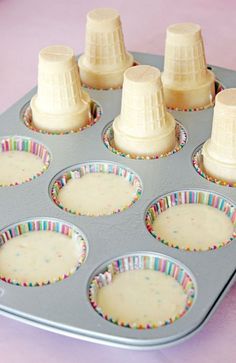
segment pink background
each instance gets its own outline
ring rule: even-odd
[[[141,0],[137,1],[119,0],[75,0],[0,0],[0,40],[1,44],[0,61],[0,112],[4,111],[36,84],[38,52],[41,48],[51,44],[67,44],[74,48],[75,52],[79,53],[83,51],[86,13],[93,8],[107,6],[116,8],[120,12],[122,21],[126,44],[129,50],[163,54],[164,48],[165,29],[168,25],[178,22],[198,22],[202,27],[205,43],[207,62],[236,70],[236,4],[234,0]],[[180,363],[185,362],[198,363],[225,362],[230,363],[236,360],[236,286],[234,286],[211,319],[201,332],[189,340],[177,346],[159,351],[143,352],[138,352],[97,345],[61,336],[28,326],[0,316],[0,360],[7,363],[22,362],[46,363],[107,361],[114,362],[147,362]]]

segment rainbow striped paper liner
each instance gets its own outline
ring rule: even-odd
[[[76,130],[66,131],[56,132],[58,131],[50,131],[39,129],[33,124],[32,113],[30,106],[30,101],[27,102],[23,107],[20,112],[20,118],[29,129],[35,132],[38,132],[43,134],[52,135],[65,135],[69,134],[78,133],[92,126],[99,121],[100,118],[102,114],[102,110],[100,105],[93,100],[92,99],[90,106],[90,113],[88,123],[84,126]]]
[[[197,148],[197,149],[194,153],[192,158],[192,162],[195,169],[199,175],[209,181],[222,186],[231,187],[235,188],[236,186],[236,182],[232,182],[232,183],[221,180],[213,177],[209,175],[205,172],[203,164],[202,151],[202,144],[201,146]]]
[[[90,86],[85,83],[82,83],[82,86],[87,89],[91,90],[102,91],[109,91],[118,90],[122,89],[122,86],[121,86],[114,88],[95,88]],[[140,63],[136,61],[135,60],[132,66],[133,67],[139,65]]]
[[[192,191],[187,190],[185,191],[178,191],[164,196],[160,198],[156,201],[151,204],[148,208],[145,219],[146,226],[148,231],[159,241],[170,247],[171,247],[188,251],[207,251],[207,250],[186,248],[181,248],[177,245],[169,241],[162,239],[153,229],[153,223],[160,213],[161,213],[172,207],[184,204],[191,204],[195,203],[207,205],[215,208],[223,212],[231,221],[234,226],[236,223],[236,207],[230,202],[223,197],[219,195],[211,193],[212,192],[194,190]],[[236,230],[234,230],[233,234],[228,240],[224,241],[216,245],[213,240],[211,245],[208,250],[215,250],[220,248],[226,245],[232,241],[236,236]]]
[[[136,187],[136,194],[133,200],[129,205],[125,206],[121,209],[114,210],[112,214],[120,212],[127,209],[132,205],[138,200],[140,199],[142,192],[142,184],[138,176],[131,170],[122,166],[117,164],[103,163],[104,162],[98,163],[88,163],[82,164],[77,167],[67,171],[56,179],[53,183],[51,190],[51,197],[55,204],[60,208],[67,212],[77,215],[85,215],[75,211],[64,207],[58,199],[58,195],[61,189],[66,185],[69,180],[74,179],[79,179],[86,174],[91,173],[105,173],[112,174],[123,177],[131,184]],[[98,216],[92,214],[86,215],[91,216]]]
[[[167,106],[168,110],[176,111],[189,112],[193,112],[205,110],[210,108],[214,106],[215,102],[213,100],[213,102],[205,106],[201,107],[189,108],[184,109],[180,108],[168,107]],[[222,83],[218,80],[215,80],[215,94],[217,94],[223,90],[225,89],[225,88]]]
[[[146,156],[140,156],[129,154],[122,152],[115,148],[114,143],[114,133],[112,125],[112,123],[109,123],[105,129],[103,133],[103,141],[106,147],[115,154],[124,157],[132,159],[141,160],[145,160],[158,159],[160,158],[169,156],[179,151],[183,148],[187,141],[187,133],[183,126],[178,122],[176,120],[176,125],[175,130],[177,143],[175,149],[167,153],[159,155],[150,156],[144,155]]]
[[[66,223],[62,221],[45,218],[43,219],[35,219],[21,222],[8,227],[0,232],[0,247],[6,243],[13,238],[21,235],[25,233],[36,231],[50,231],[60,233],[65,235],[75,240],[81,244],[81,250],[82,252],[79,258],[77,266],[64,274],[54,279],[46,281],[39,281],[35,283],[31,282],[19,282],[1,274],[1,266],[0,269],[0,279],[5,282],[19,286],[29,287],[42,286],[54,283],[65,279],[72,275],[80,266],[85,260],[87,256],[88,247],[87,246],[87,242],[84,236],[80,230],[76,227],[72,225]]]
[[[104,272],[100,273],[93,278],[89,288],[89,297],[91,304],[98,314],[105,319],[119,326],[134,329],[150,329],[157,328],[172,324],[186,314],[192,305],[196,294],[195,291],[195,286],[193,281],[189,274],[181,267],[176,263],[164,257],[155,255],[129,255],[115,260],[108,265]],[[97,303],[96,300],[98,290],[112,283],[114,276],[120,273],[136,270],[144,270],[142,269],[158,271],[173,277],[183,288],[186,294],[186,304],[184,310],[174,317],[170,317],[168,320],[161,322],[153,322],[150,324],[145,325],[136,323],[113,319],[113,317],[104,313]]]
[[[15,137],[6,137],[1,139],[0,144],[0,152],[16,151],[20,151],[29,152],[37,156],[42,159],[44,165],[43,169],[39,171],[36,175],[33,175],[24,181],[22,182],[16,182],[9,184],[0,184],[0,187],[9,186],[16,186],[22,184],[26,182],[29,182],[35,179],[41,175],[48,169],[50,162],[51,157],[49,152],[45,146],[34,140],[29,138],[17,136],[13,136]]]

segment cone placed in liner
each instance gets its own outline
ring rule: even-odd
[[[89,12],[87,15],[86,36],[85,43],[85,52],[79,59],[80,76],[83,83],[93,88],[102,89],[116,88],[122,86],[123,80],[123,74],[125,70],[133,65],[133,56],[126,51],[123,36],[119,13],[115,10],[107,8],[100,8]]]
[[[231,182],[236,182],[236,88],[234,89],[227,89],[219,93],[216,97],[211,138],[205,142],[202,151],[204,169],[209,175],[221,180]]]
[[[182,109],[201,108],[209,106],[214,102],[215,94],[215,76],[207,67],[203,41],[201,33],[201,29],[199,25],[190,23],[173,24],[167,28],[165,51],[164,70],[162,78],[164,90],[165,100],[167,107]]]
[[[140,156],[151,156],[163,154],[173,150],[176,144],[175,129],[175,121],[171,114],[166,111],[163,94],[163,89],[159,69],[148,65],[140,65],[128,69],[124,74],[124,80],[122,98],[121,114],[115,119],[113,124],[114,136],[114,142],[117,149],[128,154]]]
[[[42,49],[39,54],[38,79],[38,93],[31,99],[31,104],[33,124],[39,129],[53,132],[60,132],[76,130],[84,126],[88,123],[90,114],[90,97],[86,92],[82,91],[77,63],[72,49],[65,46],[57,45]]]

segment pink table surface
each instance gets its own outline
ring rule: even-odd
[[[138,1],[118,0],[92,0],[88,1],[62,0],[17,0],[0,0],[0,112],[4,111],[36,84],[37,74],[37,63],[38,53],[41,48],[51,44],[67,44],[73,47],[76,53],[83,52],[86,13],[90,10],[97,7],[113,7],[120,11],[127,48],[131,50],[160,54],[164,52],[165,29],[168,25],[178,22],[198,22],[202,27],[205,43],[207,62],[236,70],[236,4],[234,0],[181,0],[177,1],[165,0],[142,0]],[[205,328],[189,340],[174,347],[160,350],[162,351],[139,352],[108,347],[80,341],[44,331],[0,316],[0,362],[8,363],[21,362],[46,363],[107,361],[116,362],[155,362],[176,363],[189,362],[193,363],[202,362],[225,362],[230,363],[236,361],[236,287],[235,284]]]

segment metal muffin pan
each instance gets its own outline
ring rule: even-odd
[[[0,230],[23,220],[42,218],[62,220],[79,228],[87,239],[89,252],[86,260],[74,274],[68,278],[56,283],[38,287],[21,287],[0,280],[0,313],[10,317],[41,328],[81,339],[114,346],[137,349],[156,349],[175,344],[186,339],[198,331],[205,323],[235,280],[235,272],[236,240],[219,249],[203,252],[190,252],[169,247],[155,239],[148,231],[145,224],[145,213],[151,202],[163,195],[180,190],[204,190],[221,195],[236,205],[236,189],[218,185],[209,181],[198,175],[192,164],[192,152],[210,136],[213,108],[192,112],[171,111],[174,116],[186,129],[188,136],[187,144],[178,152],[172,155],[155,160],[135,160],[116,155],[106,148],[102,140],[104,128],[120,113],[121,90],[100,91],[96,90],[87,90],[91,96],[102,108],[102,115],[97,123],[79,133],[60,135],[49,135],[36,132],[26,127],[20,117],[21,109],[36,92],[36,87],[0,116],[0,137],[17,135],[31,138],[46,146],[51,156],[50,166],[43,174],[31,182],[12,187],[0,187]],[[155,329],[134,329],[118,326],[102,318],[91,306],[88,295],[89,283],[97,272],[104,271],[108,264],[122,256],[141,254],[159,256],[170,260],[184,267],[192,277],[195,283],[196,295],[192,306],[183,317],[171,324]],[[79,164],[93,161],[100,161],[117,163],[131,169],[140,177],[143,187],[141,198],[125,211],[107,216],[94,217],[73,215],[57,207],[50,197],[50,186],[55,177],[64,170]],[[212,68],[217,78],[227,88],[236,86],[236,72],[213,66]],[[137,62],[156,66],[163,70],[163,56],[133,53]]]

